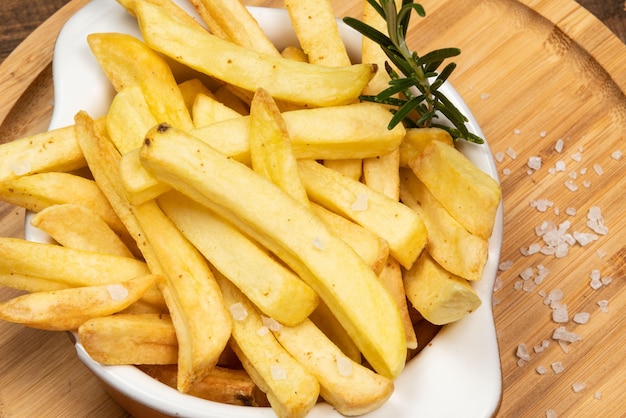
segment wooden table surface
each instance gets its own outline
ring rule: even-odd
[[[595,197],[604,205],[602,209],[611,232],[598,240],[599,244],[577,249],[572,259],[556,260],[552,257],[535,258],[522,256],[519,249],[532,243],[534,227],[538,225],[537,209],[528,207],[531,199],[549,198],[540,192],[553,190],[557,181],[561,186],[546,213],[556,215],[559,207],[562,220],[567,207],[579,204],[581,221],[591,203],[576,200],[561,187],[566,178],[540,180],[527,172],[526,159],[534,155],[554,157],[555,132],[536,131],[531,139],[522,145],[515,138],[526,133],[522,125],[515,125],[523,116],[540,118],[522,106],[507,113],[516,116],[498,125],[491,119],[499,91],[475,91],[486,86],[497,86],[479,78],[481,73],[464,72],[461,59],[458,77],[452,80],[469,104],[487,136],[494,153],[498,152],[505,208],[504,239],[501,260],[513,266],[501,271],[494,297],[494,312],[502,363],[503,395],[498,417],[544,417],[550,408],[561,417],[626,417],[626,390],[624,306],[624,280],[626,266],[624,158],[603,156],[604,173],[599,172],[600,164],[570,171],[570,181],[584,175],[594,180],[602,174],[602,189],[579,199]],[[67,334],[40,331],[2,322],[0,326],[0,417],[52,416],[127,417],[127,413],[117,405],[76,357]],[[581,71],[594,71],[612,91],[605,92],[605,103],[615,104],[622,112],[601,130],[587,130],[577,122],[584,119],[583,112],[569,118],[558,112],[569,105],[551,99],[556,93],[545,96],[546,120],[559,119],[552,125],[571,135],[568,124],[593,137],[581,142],[573,141],[577,148],[566,150],[573,156],[591,154],[606,141],[613,141],[610,149],[602,152],[626,151],[623,126],[626,115],[626,62],[619,57],[612,60],[603,46],[609,45],[623,56],[626,50],[592,15],[605,24],[622,42],[626,42],[626,3],[621,0],[577,0],[587,11],[579,10],[571,0],[521,1],[553,17],[562,12],[560,27],[582,45],[587,61],[597,61]],[[63,0],[2,0],[0,11],[0,64],[33,31],[69,1]],[[557,325],[550,318],[550,310],[543,305],[543,295],[553,289],[563,289],[571,314],[584,310],[591,312],[590,324],[578,325],[569,320],[565,327],[583,335],[583,340],[572,344],[567,354],[550,336]],[[0,236],[23,237],[24,211],[0,202]],[[526,288],[530,281],[519,278],[529,266],[535,275],[542,264],[549,267],[549,285]],[[466,48],[481,57],[485,67],[507,56],[495,51],[479,52],[469,40]],[[588,285],[592,269],[598,269],[604,277],[611,277],[614,281],[595,291]],[[54,27],[74,12],[83,1],[74,0],[49,28],[48,43],[55,38]],[[484,0],[473,4],[504,9],[516,6],[514,0]],[[358,9],[360,2],[356,1],[336,2],[339,16]],[[585,84],[571,83],[590,104],[589,112],[593,111],[594,96],[585,91]],[[530,362],[520,362],[516,352],[522,342],[529,348]],[[246,4],[280,6],[280,1],[247,1]],[[26,122],[30,130],[43,129],[41,120]],[[35,78],[32,89],[49,90],[49,86]],[[551,343],[542,353],[534,351],[544,340]],[[6,300],[12,293],[0,288],[0,300]],[[428,12],[437,8],[434,1],[424,1]],[[603,312],[597,302],[608,300],[608,312]],[[558,362],[564,366],[563,373],[556,373],[552,368]],[[2,86],[0,90],[0,103],[9,101]],[[524,76],[519,67],[510,82]],[[585,388],[579,392],[573,389],[576,383],[585,383]],[[545,166],[543,175],[557,177]],[[528,84],[528,95],[539,93]],[[538,374],[537,367],[546,367],[546,374]],[[514,161],[513,143],[520,158]],[[519,18],[518,25],[527,25],[529,21]],[[499,83],[500,89],[506,89],[508,83]],[[461,21],[460,15],[449,17]],[[494,30],[494,39],[501,35]],[[569,146],[569,137],[562,136]],[[581,187],[590,187],[581,180]]]

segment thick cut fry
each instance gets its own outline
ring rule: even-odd
[[[346,178],[314,161],[308,160],[299,160],[299,166],[304,184],[310,199],[321,205],[346,217],[363,226],[387,241],[389,245],[389,252],[395,258],[406,268],[410,268],[413,263],[427,243],[427,233],[424,223],[416,213],[409,208],[359,182]]]
[[[419,156],[411,162],[410,168],[448,212],[466,229],[471,233],[485,239],[491,236],[501,196],[501,190],[497,181],[489,175],[477,168],[468,158],[455,148],[439,141],[432,141]]]
[[[12,238],[0,238],[0,277],[7,277],[4,281],[8,286],[30,291],[56,290],[72,287],[110,284],[114,282],[128,280],[132,278],[148,274],[149,270],[144,262],[131,258],[104,254],[66,248],[53,244],[45,244]],[[142,300],[159,309],[165,306],[161,292],[155,287],[146,292]]]
[[[298,47],[294,46],[288,46],[281,51],[281,56],[284,58],[302,62],[309,62],[308,58],[302,49]]]
[[[95,317],[110,315],[126,308],[136,301],[150,288],[154,286],[157,276],[153,275],[147,275],[122,282],[96,286],[82,287],[46,292],[38,292],[20,296],[0,304],[0,319],[21,324],[35,328],[60,331],[67,330],[76,330],[84,322]]]
[[[73,126],[69,126],[30,136],[0,145],[0,182],[33,173],[56,171],[61,172],[67,172],[85,167],[86,163],[77,143]]]
[[[396,377],[404,367],[406,344],[404,332],[397,306],[371,269],[343,240],[331,233],[322,221],[287,194],[243,165],[227,157],[195,138],[173,127],[160,125],[149,132],[140,154],[143,165],[158,178],[203,204],[229,220],[284,261],[307,283],[312,287],[329,306],[375,370],[388,377]],[[251,205],[249,196],[263,196]]]
[[[406,130],[400,125],[389,131],[386,127],[391,117],[391,113],[377,105],[369,103],[361,103],[351,105],[325,108],[291,111],[282,113],[291,141],[291,148],[296,158],[324,159],[341,158],[364,158],[388,153],[399,146]],[[191,131],[193,135],[204,141],[224,154],[246,164],[250,164],[249,131],[249,117],[238,117],[213,124],[209,126]],[[156,197],[170,188],[161,184],[151,175],[140,168],[136,153],[131,151],[122,160],[122,180],[132,204],[139,204]]]
[[[321,300],[315,311],[311,314],[309,319],[349,358],[355,362],[361,364],[362,359],[361,352],[354,342],[326,304]]]
[[[308,56],[309,62],[320,65],[332,67],[337,67],[350,65],[350,59],[340,35],[332,6],[329,0],[311,0],[307,1],[293,0],[285,0],[285,7],[288,12],[297,37],[304,52]]]
[[[375,65],[359,64],[344,67],[330,68],[289,60],[271,55],[263,54],[233,44],[208,33],[183,24],[156,7],[145,3],[137,3],[135,10],[144,39],[154,49],[192,68],[230,84],[249,91],[254,91],[260,87],[267,89],[274,98],[298,104],[310,106],[327,106],[348,103],[356,99],[377,69]],[[198,51],[212,51],[208,55]]]
[[[213,96],[213,94],[209,88],[199,79],[191,79],[183,82],[178,85],[187,108],[190,114],[192,113],[194,104],[198,95]]]
[[[355,181],[359,181],[362,176],[363,170],[362,163],[362,159],[329,159],[324,161],[324,166],[329,168],[333,170],[346,177]]]
[[[405,136],[400,146],[400,155],[399,166],[410,166],[416,158],[420,157],[426,147],[433,141],[439,141],[450,146],[454,146],[454,141],[451,135],[445,130],[438,128],[414,128],[410,129],[407,129]]]
[[[280,345],[269,328],[280,327],[278,323],[262,319],[248,299],[230,281],[217,277],[226,304],[229,308],[233,319],[232,337],[230,345],[240,359],[242,364],[252,379],[266,395],[273,409],[279,417],[305,417],[318,400],[320,389],[317,379],[309,372]]]
[[[331,230],[339,236],[354,249],[372,269],[376,274],[380,273],[388,259],[389,251],[388,243],[367,229],[315,203],[311,203],[310,208]]]
[[[161,196],[158,200],[160,207],[179,229],[207,259],[211,264],[238,287],[264,314],[273,318],[284,324],[296,325],[306,318],[317,307],[318,295],[294,274],[271,256],[268,251],[258,245],[227,221],[180,193],[173,191]]]
[[[265,407],[270,406],[265,395],[252,380],[245,371],[241,369],[230,369],[216,366],[206,377],[192,385],[187,394],[200,398],[228,404],[252,407]],[[140,370],[157,380],[171,387],[176,388],[177,376],[178,371],[176,365],[144,365],[139,367]]]
[[[195,127],[200,128],[208,126],[221,121],[235,118],[241,116],[238,112],[212,97],[207,95],[200,94],[196,96],[193,106],[192,114]]]
[[[371,158],[367,158],[363,160],[363,183],[395,200],[399,200],[399,166],[400,153],[399,148],[387,154]]]
[[[63,247],[126,257],[134,257],[132,253],[119,237],[100,217],[90,210],[84,207],[72,204],[62,204],[51,206],[34,215],[31,219],[31,225],[45,232]]]
[[[411,269],[406,271],[404,275],[405,290],[409,301],[425,319],[434,324],[441,325],[457,321],[477,309],[482,302],[467,280],[451,274],[436,263],[426,250]]]
[[[294,327],[283,327],[273,333],[284,348],[310,372],[317,378],[320,384],[320,395],[339,412],[344,415],[349,416],[360,415],[375,410],[391,396],[394,386],[392,381],[353,361],[348,357],[335,345],[309,319]]]
[[[107,133],[119,152],[123,155],[140,146],[147,130],[158,123],[158,122],[151,112],[145,99],[141,88],[137,85],[131,85],[122,89],[115,96],[109,108],[106,118],[106,125]]]
[[[138,39],[126,34],[116,33],[94,33],[87,36],[88,44],[104,72],[118,92],[124,88],[135,85],[139,86],[153,116],[160,122],[166,121],[182,129],[188,130],[194,128],[191,118],[170,67],[164,59]]]
[[[381,282],[390,293],[394,299],[400,311],[406,336],[407,349],[415,349],[417,346],[417,341],[415,331],[413,327],[409,313],[402,275],[402,268],[396,259],[389,257],[378,276]]]
[[[175,330],[169,315],[161,314],[118,314],[90,319],[78,327],[78,335],[81,344],[93,360],[105,365],[175,364],[178,356],[178,345]]]
[[[296,158],[327,159],[363,158],[386,154],[397,148],[401,143],[406,130],[398,124],[393,130],[387,130],[387,125],[392,116],[390,112],[375,104],[369,103],[359,103],[350,105],[313,109],[288,111],[281,114],[290,137],[292,149]],[[248,133],[249,129],[249,116],[229,120],[192,131],[193,135],[201,139],[225,154],[245,163],[250,162]]]
[[[119,235],[127,242],[128,234],[123,224],[98,186],[94,181],[74,174],[53,172],[34,174],[5,181],[0,183],[0,199],[15,205],[21,206],[35,213],[53,205],[71,203],[88,208],[99,216]]]
[[[190,0],[213,34],[214,33],[224,34],[224,39],[233,43],[255,51],[272,55],[278,56],[279,52],[268,38],[257,22],[242,2],[238,0]]]
[[[431,256],[444,268],[453,274],[457,275],[471,281],[480,279],[488,256],[488,241],[476,235],[471,234],[458,222],[448,212],[434,197],[420,180],[415,176],[411,170],[405,168],[402,172],[402,181],[401,192],[403,202],[418,212],[426,224],[428,232],[428,240],[427,249]]]
[[[253,170],[272,182],[295,199],[305,205],[309,204],[308,198],[299,176],[298,165],[292,150],[288,131],[277,105],[267,91],[263,89],[257,89],[251,104],[249,127],[249,137],[251,161]]]
[[[178,390],[185,393],[192,383],[203,378],[216,364],[220,355],[227,343],[231,332],[231,322],[215,279],[205,260],[201,255],[162,212],[153,200],[135,208],[136,215],[149,243],[159,260],[158,270],[166,279],[160,285],[175,327],[179,345],[178,365],[179,369]]]

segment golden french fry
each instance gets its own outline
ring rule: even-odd
[[[119,235],[127,242],[128,234],[123,224],[98,186],[94,181],[74,174],[57,172],[47,172],[20,177],[5,181],[0,183],[0,199],[25,208],[36,213],[50,206],[59,204],[70,203],[86,207],[98,215]]]
[[[32,293],[16,297],[0,304],[0,319],[25,325],[30,327],[48,330],[75,330],[83,323],[91,318],[109,315],[120,311],[129,306],[136,301],[150,288],[155,284],[157,277],[150,274],[122,282],[45,292]]]
[[[324,161],[324,166],[333,170],[337,172],[346,177],[355,181],[359,181],[362,175],[362,159],[329,159]]]
[[[467,280],[452,274],[437,264],[425,250],[411,269],[405,271],[404,276],[405,291],[408,299],[415,308],[425,319],[434,324],[441,325],[457,321],[477,309],[481,303],[480,299]]]
[[[281,56],[284,58],[302,62],[309,62],[308,58],[302,49],[298,47],[294,46],[288,46],[281,51]]]
[[[263,89],[258,89],[255,94],[251,103],[249,123],[249,138],[251,161],[253,170],[269,180],[302,204],[309,205],[309,199],[300,179],[297,162],[292,150],[288,131],[277,105],[267,91]]]
[[[432,141],[424,149],[417,158],[410,161],[410,168],[447,211],[466,229],[471,233],[485,239],[491,236],[497,211],[501,197],[501,190],[497,181],[489,175],[479,169],[464,155],[454,147],[439,141]]]
[[[305,319],[316,308],[318,301],[318,295],[297,276],[272,257],[269,252],[243,234],[229,222],[182,194],[174,191],[165,194],[157,200],[161,208],[177,227],[194,245],[218,271],[231,281],[265,314],[285,324],[294,325]]]
[[[267,396],[269,402],[279,417],[305,417],[317,402],[320,391],[320,387],[316,378],[309,372],[281,346],[269,329],[280,326],[276,321],[264,321],[247,298],[229,281],[222,277],[216,276],[226,304],[229,308],[233,320],[232,335],[230,345],[240,359],[243,366],[252,379]]]
[[[213,97],[202,94],[198,94],[195,99],[192,109],[192,117],[196,128],[200,128],[211,125],[214,123],[242,116],[238,112],[227,106]]]
[[[306,208],[278,188],[243,165],[227,157],[185,132],[166,125],[160,125],[149,132],[140,153],[142,162],[155,176],[226,218],[282,259],[307,283],[317,291],[321,299],[326,302],[375,370],[387,377],[396,377],[404,367],[406,352],[406,341],[398,308],[369,266],[342,240],[330,232],[326,226]],[[249,196],[263,196],[250,206]]]
[[[7,285],[29,291],[37,291],[54,290],[81,286],[104,285],[119,281],[124,281],[148,274],[149,270],[144,262],[131,258],[71,249],[52,244],[45,244],[13,238],[0,238],[0,277],[8,277]],[[156,287],[146,292],[142,299],[151,305],[159,308],[165,305],[161,294]],[[18,277],[25,280],[19,282]]]
[[[142,165],[139,159],[139,153],[140,147],[129,152],[122,157],[119,164],[119,170],[120,182],[131,204],[138,205],[155,198],[171,189],[169,185],[159,181],[146,170]]]
[[[311,321],[349,358],[355,362],[360,364],[362,360],[361,352],[354,342],[326,304],[322,301],[321,301],[316,309],[310,316]]]
[[[146,101],[141,88],[137,85],[131,85],[120,90],[115,96],[109,108],[106,118],[106,130],[111,140],[115,145],[118,151],[123,155],[134,149],[139,148],[147,130],[158,123],[158,122],[151,112]]]
[[[228,85],[224,85],[214,91],[214,95],[217,100],[224,104],[228,107],[234,110],[241,115],[247,115],[249,112],[249,97],[241,97],[244,95],[239,91],[235,90],[232,86]]]
[[[77,143],[73,126],[68,126],[5,143],[0,145],[0,183],[6,180],[10,180],[28,174],[54,171],[67,172],[85,167],[86,163]]]
[[[414,160],[420,156],[424,151],[425,148],[433,141],[439,141],[450,146],[454,146],[454,141],[451,135],[443,129],[430,127],[432,128],[415,128],[407,129],[405,136],[400,146],[400,157],[399,166],[410,166]]]
[[[154,49],[190,67],[237,87],[253,92],[260,87],[267,89],[274,98],[298,104],[310,106],[327,106],[348,103],[357,98],[376,70],[376,66],[365,64],[357,64],[346,67],[329,68],[285,59],[281,57],[259,53],[223,40],[205,31],[201,31],[185,25],[158,8],[145,3],[137,3],[135,10],[144,39]],[[211,54],[198,54],[194,52],[199,48],[207,50]]]
[[[153,116],[160,122],[166,121],[182,129],[188,130],[194,128],[182,94],[168,64],[162,57],[139,40],[130,35],[118,33],[94,33],[87,36],[88,45],[104,71],[118,93],[125,87],[135,85],[139,86]]]
[[[294,327],[283,327],[273,332],[276,338],[284,348],[310,372],[317,378],[320,384],[320,395],[340,413],[347,416],[361,415],[375,410],[391,396],[394,388],[393,381],[374,372],[349,358],[335,345],[310,320],[306,320]]]
[[[275,47],[266,35],[257,22],[242,2],[238,0],[191,0],[191,2],[212,32],[225,35],[224,39],[236,44],[258,52],[278,56],[279,54]]]
[[[310,208],[330,229],[350,245],[363,259],[372,269],[377,275],[382,271],[387,261],[389,254],[389,248],[388,243],[367,229],[315,203],[311,203]]]
[[[97,215],[92,211],[84,207],[73,204],[62,204],[51,206],[34,215],[31,219],[31,225],[45,232],[63,247],[133,258],[133,254],[114,231]]]
[[[158,271],[167,279],[159,284],[175,326],[179,345],[178,365],[179,369],[178,390],[185,393],[192,383],[204,377],[216,364],[230,336],[231,330],[231,322],[215,279],[205,260],[201,255],[163,213],[153,200],[135,207],[135,213],[147,240],[158,258]]]
[[[399,172],[400,150],[398,148],[390,153],[376,157],[363,159],[363,183],[395,200],[399,200]]]
[[[216,366],[206,377],[192,385],[189,389],[188,394],[194,396],[204,399],[228,404],[252,407],[265,407],[270,406],[265,395],[251,379],[245,371],[241,369],[230,369]],[[176,388],[177,376],[177,366],[173,365],[143,365],[138,368],[155,379],[171,387]]]
[[[335,15],[329,0],[311,0],[307,1],[291,0],[284,0],[285,6],[288,12],[297,37],[304,52],[308,56],[309,62],[320,65],[332,67],[348,66],[351,62],[339,32]]]
[[[427,239],[427,232],[424,224],[420,217],[411,209],[379,192],[372,189],[362,183],[349,179],[335,172],[312,160],[299,160],[299,166],[302,179],[310,199],[315,202],[360,224],[388,242],[390,254],[400,262],[406,269],[410,267],[426,245]]]
[[[79,341],[93,360],[105,365],[176,364],[178,353],[178,345],[175,330],[169,315],[163,314],[116,314],[116,315],[97,317],[82,323],[78,328]]]
[[[387,130],[387,125],[392,116],[390,112],[373,103],[360,103],[350,105],[312,109],[289,111],[282,113],[289,135],[293,152],[296,158],[327,159],[362,158],[386,154],[399,146],[404,137],[405,129],[399,125],[391,130]],[[192,131],[193,135],[206,142],[223,153],[245,163],[249,162],[249,142],[247,137],[249,129],[249,117],[242,117],[225,121]]]
[[[400,311],[405,332],[407,346],[408,350],[417,348],[417,341],[415,331],[412,324],[408,308],[402,273],[402,268],[399,262],[390,256],[378,275],[381,282],[390,293],[394,299]]]
[[[190,114],[192,113],[195,100],[198,95],[213,96],[213,94],[209,88],[200,80],[196,78],[182,82],[178,85],[182,95],[187,108]]]
[[[153,5],[163,9],[170,15],[188,25],[196,27],[198,29],[204,30],[204,27],[188,13],[177,4],[171,0],[115,0],[125,8],[127,12],[134,16],[135,3],[138,1],[146,1]]]
[[[488,241],[476,235],[471,234],[458,222],[452,216],[434,197],[420,180],[414,174],[410,169],[404,168],[402,172],[402,179],[401,192],[403,202],[418,212],[426,224],[428,232],[428,239],[427,250],[436,262],[450,272],[471,281],[478,280],[482,277],[482,272],[488,256]]]

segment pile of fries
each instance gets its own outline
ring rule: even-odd
[[[191,0],[205,26],[168,0],[118,0],[137,20],[144,40],[117,33],[89,34],[88,44],[117,93],[106,116],[96,120],[81,110],[73,125],[0,145],[0,198],[35,213],[31,223],[56,241],[50,244],[0,237],[0,284],[25,291],[24,295],[0,303],[0,318],[40,329],[74,331],[90,356],[101,364],[131,364],[184,393],[236,405],[271,406],[279,417],[304,417],[321,398],[344,415],[360,415],[378,408],[393,393],[393,381],[417,350],[420,337],[428,341],[441,325],[458,320],[481,304],[469,282],[480,279],[500,197],[499,185],[455,149],[452,137],[440,129],[386,129],[392,113],[381,105],[357,102],[360,93],[380,91],[387,83],[382,52],[364,39],[362,64],[351,64],[338,32],[333,12],[326,1],[284,1],[301,44],[278,52],[243,5],[234,0]],[[376,26],[379,18],[365,3],[364,20]],[[195,76],[176,79],[173,61]]]

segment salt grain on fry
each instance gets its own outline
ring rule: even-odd
[[[106,287],[106,288],[112,300],[117,301],[121,301],[127,298],[129,294],[128,289],[124,286],[120,284],[111,284]]]

